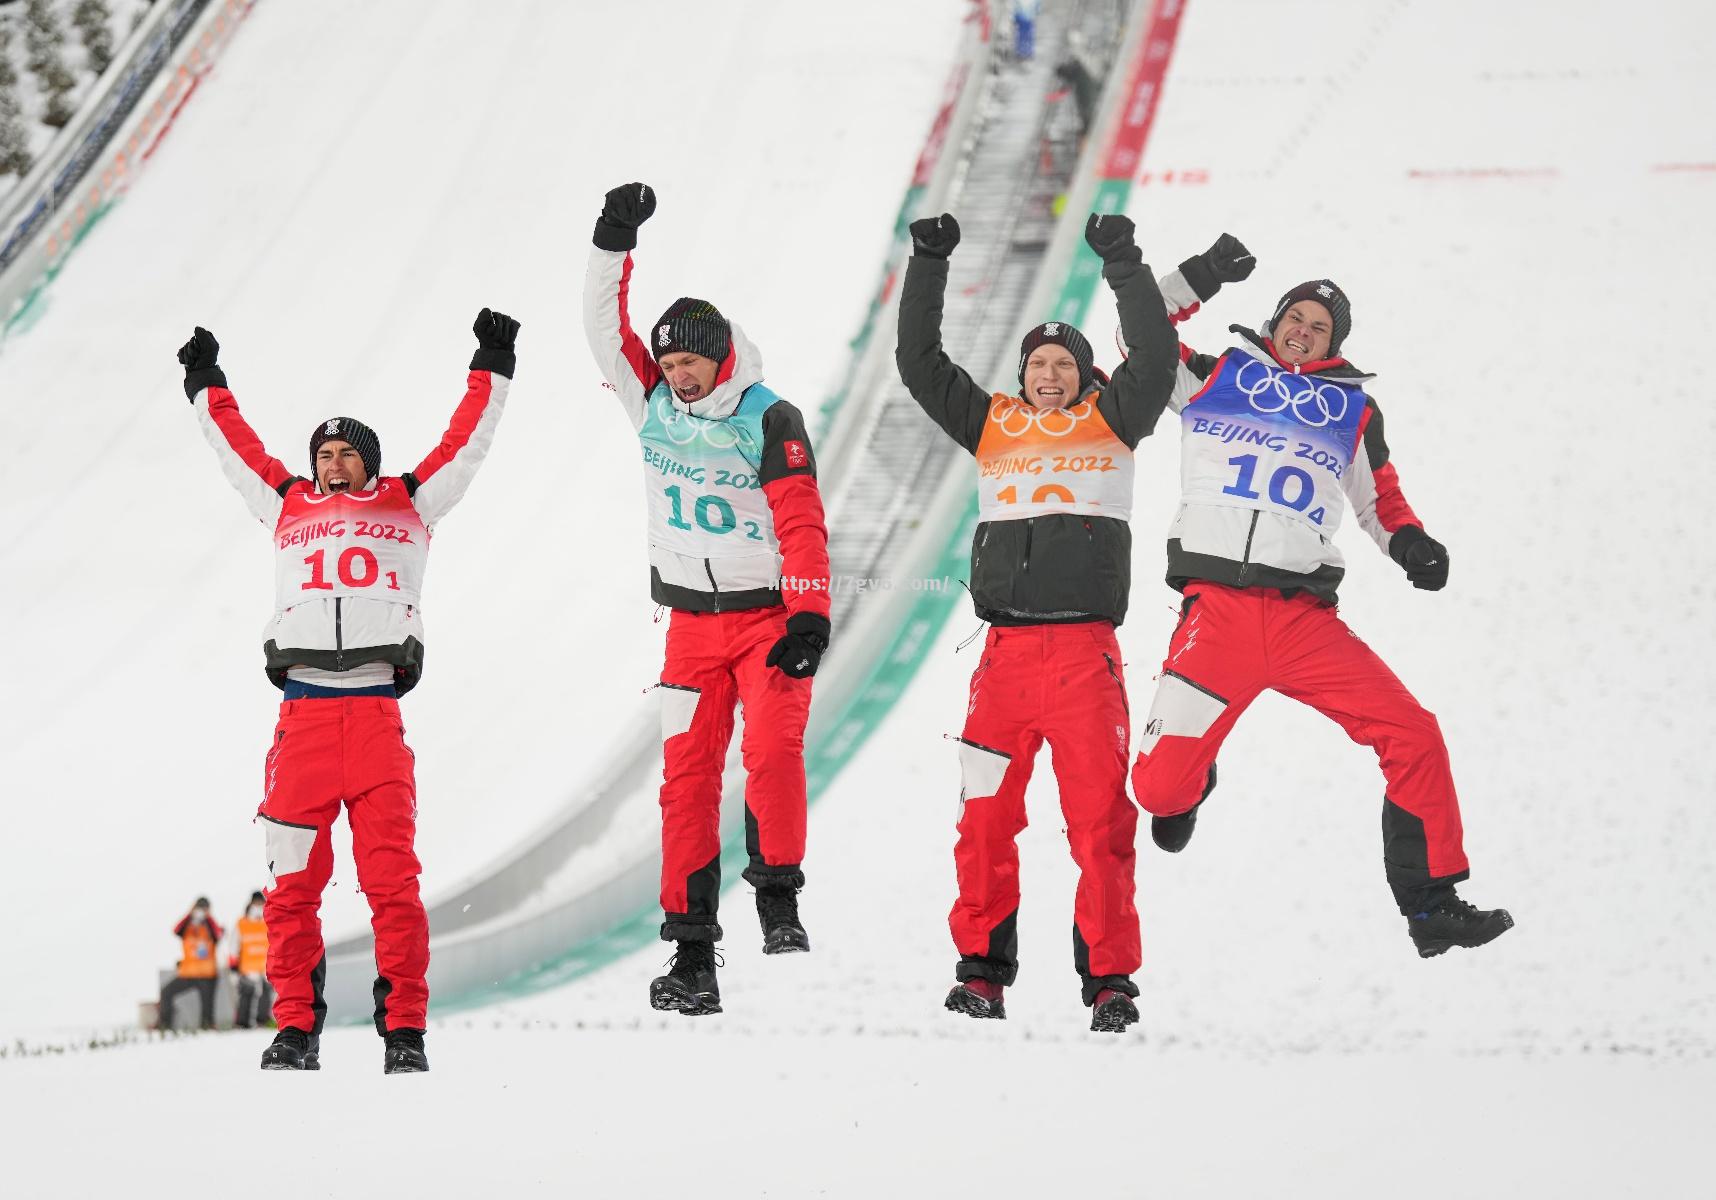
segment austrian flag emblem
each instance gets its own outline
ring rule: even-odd
[[[803,442],[795,440],[789,440],[784,443],[784,450],[788,469],[797,469],[807,467],[809,460],[808,450]]]

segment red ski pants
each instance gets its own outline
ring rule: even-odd
[[[1084,980],[1087,1004],[1101,986],[1116,985],[1136,995],[1127,977],[1141,965],[1140,928],[1134,900],[1136,811],[1124,791],[1130,728],[1119,649],[1111,623],[1093,622],[991,628],[971,684],[967,718],[960,741],[963,789],[955,859],[960,894],[948,918],[954,942],[962,957],[955,975],[1011,984],[1017,972],[1016,920],[1020,896],[1017,836],[1027,825],[1024,797],[1038,749],[1048,741],[1072,854],[1080,872],[1074,907],[1074,965]]]
[[[258,814],[264,826],[273,887],[266,893],[264,917],[269,934],[266,975],[277,994],[273,1012],[278,1025],[319,1033],[325,1011],[322,990],[326,962],[318,908],[334,864],[330,829],[344,803],[350,828],[358,881],[371,909],[378,974],[375,987],[377,1031],[426,1027],[428,924],[419,893],[420,864],[413,850],[416,810],[413,755],[404,742],[397,700],[381,697],[288,700],[281,705],[273,744],[266,761],[265,798]]]
[[[1467,878],[1460,814],[1446,747],[1436,718],[1417,701],[1381,659],[1339,618],[1334,607],[1302,593],[1285,600],[1276,589],[1239,589],[1196,580],[1185,586],[1181,620],[1172,637],[1131,779],[1139,804],[1159,817],[1178,814],[1197,804],[1220,746],[1245,708],[1267,688],[1312,707],[1339,724],[1351,739],[1376,751],[1387,784],[1383,820],[1385,869],[1402,912],[1413,912],[1426,893]]]
[[[788,612],[784,606],[717,613],[672,612],[660,688],[664,765],[661,793],[663,859],[660,898],[665,917],[660,936],[667,940],[714,940],[722,936],[717,917],[720,882],[722,777],[734,726],[734,705],[741,705],[744,718],[741,753],[746,772],[745,824],[749,865],[743,877],[755,885],[804,886],[801,866],[806,842],[807,804],[803,738],[812,694],[811,679],[793,679],[764,663],[769,650],[784,633]]]

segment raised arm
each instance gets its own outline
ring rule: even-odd
[[[466,392],[439,444],[415,468],[402,477],[415,506],[426,525],[433,526],[463,497],[474,475],[489,451],[516,365],[516,338],[521,324],[505,314],[483,308],[472,325],[479,344],[471,360]]]
[[[1160,280],[1159,285],[1169,319],[1176,326],[1188,319],[1205,303],[1217,294],[1224,283],[1244,281],[1256,266],[1255,256],[1235,237],[1224,232],[1209,249],[1182,262],[1178,268]],[[1200,391],[1219,360],[1216,356],[1198,353],[1182,342],[1177,349],[1180,365],[1168,405],[1177,413]]]
[[[257,434],[242,417],[218,361],[219,343],[211,332],[198,325],[192,338],[178,350],[178,358],[185,369],[184,386],[204,435],[214,449],[226,478],[240,494],[253,516],[271,529],[278,521],[285,493],[297,479],[281,462],[268,454]]]
[[[960,240],[959,226],[950,213],[937,218],[925,218],[910,224],[914,251],[908,263],[899,307],[896,362],[901,377],[916,402],[950,436],[969,452],[975,453],[991,403],[991,395],[975,383],[967,372],[952,362],[942,347],[941,329],[949,256]]]
[[[583,318],[588,345],[608,385],[617,393],[635,429],[642,427],[648,393],[662,377],[653,355],[632,329],[629,319],[629,290],[633,263],[630,252],[637,246],[637,228],[655,212],[656,196],[648,185],[633,182],[609,191],[593,234],[593,246],[587,267],[583,301]]]
[[[1163,297],[1135,242],[1135,224],[1126,216],[1093,214],[1087,222],[1086,241],[1103,261],[1103,274],[1115,294],[1126,358],[1097,399],[1097,407],[1114,433],[1131,448],[1152,432],[1175,388],[1178,361],[1178,340],[1164,306]]]

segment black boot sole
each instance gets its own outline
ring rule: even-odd
[[[1139,1020],[1139,1014],[1133,1005],[1123,1005],[1112,1001],[1092,1010],[1091,1032],[1119,1033]]]
[[[653,1010],[677,1012],[686,1016],[696,1016],[716,1014],[723,1011],[718,994],[690,992],[682,987],[655,981],[650,988],[650,1003]]]
[[[281,1060],[270,1061],[266,1056],[261,1063],[261,1069],[265,1071],[319,1071],[319,1060],[313,1056],[307,1056],[301,1063],[294,1063]]]
[[[415,1073],[426,1073],[430,1070],[427,1064],[407,1063],[384,1063],[384,1074],[389,1075]]]
[[[1504,910],[1497,910],[1502,922],[1482,936],[1474,939],[1464,940],[1449,938],[1435,938],[1422,941],[1415,937],[1413,938],[1419,957],[1427,959],[1438,956],[1453,948],[1477,948],[1494,940],[1513,927],[1513,921],[1510,914]]]
[[[806,932],[802,928],[783,926],[765,934],[762,950],[765,955],[800,953],[809,953],[810,946]]]
[[[1006,1019],[1004,1002],[990,1003],[961,987],[956,987],[948,994],[943,1006],[949,1011],[963,1014],[976,1019]]]

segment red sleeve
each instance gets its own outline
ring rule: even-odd
[[[618,329],[623,354],[646,394],[662,379],[662,374],[653,356],[632,328],[629,318],[629,288],[633,265],[632,255],[627,253],[617,289]]]
[[[277,492],[295,476],[278,460],[269,455],[258,436],[241,415],[234,396],[226,387],[213,386],[205,390],[208,416],[224,440],[227,448],[245,467],[259,477],[268,488]]]
[[[425,485],[440,471],[453,461],[469,442],[490,401],[493,391],[493,374],[488,371],[473,370],[468,374],[467,389],[440,442],[410,473],[418,487]]]
[[[1375,488],[1375,516],[1384,531],[1390,534],[1406,525],[1423,526],[1403,494],[1396,469],[1390,460],[1390,455],[1384,436],[1381,412],[1371,400],[1360,420],[1358,452],[1365,454],[1370,466]]]
[[[787,475],[765,483],[762,488],[769,503],[782,558],[783,600],[790,614],[813,613],[827,618],[831,610],[830,568],[824,512],[815,476],[807,473]]]

